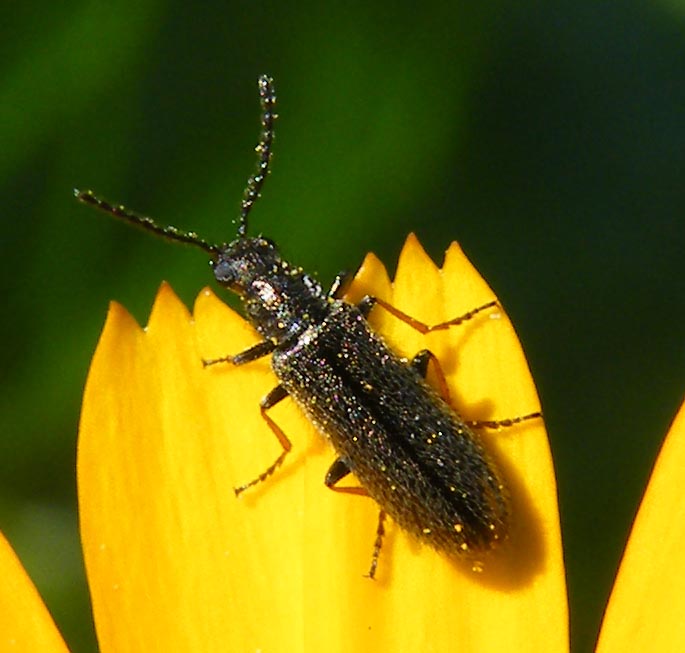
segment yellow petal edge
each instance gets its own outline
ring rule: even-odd
[[[376,582],[363,577],[370,563],[378,511],[370,498],[343,496],[324,488],[323,477],[335,454],[289,400],[278,403],[269,414],[294,443],[292,451],[274,475],[236,500],[232,488],[259,476],[280,453],[280,445],[260,416],[259,399],[277,384],[266,358],[240,367],[216,365],[203,370],[201,360],[239,352],[259,339],[245,321],[205,289],[197,298],[192,317],[167,285],[161,287],[147,328],[142,330],[120,306],[113,303],[89,373],[82,414],[78,458],[79,497],[83,545],[101,653],[191,651],[347,652],[352,651],[568,651],[567,606],[553,468],[542,419],[483,435],[485,444],[499,462],[512,496],[513,524],[509,540],[486,560],[483,574],[449,560],[388,524]],[[461,326],[423,336],[378,308],[370,321],[401,354],[409,356],[426,347],[437,353],[444,367],[454,405],[468,419],[513,418],[539,409],[539,401],[514,330],[502,309],[486,312]],[[495,298],[455,243],[448,250],[442,270],[432,263],[414,236],[409,237],[401,255],[394,284],[374,255],[367,256],[348,295],[353,302],[365,294],[377,295],[418,319],[432,324],[452,318]]]
[[[29,578],[7,540],[0,533],[0,576],[2,580],[2,587],[0,591],[0,651],[11,653],[67,653],[67,648],[35,587]]]
[[[606,612],[597,649],[598,653],[618,653],[624,651],[685,651],[685,504],[685,403],[680,409],[663,444],[633,526]]]

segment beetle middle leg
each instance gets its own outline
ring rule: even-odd
[[[445,402],[451,405],[449,389],[444,372],[440,363],[435,354],[427,349],[419,351],[409,362],[410,367],[416,371],[422,378],[426,378],[428,370],[428,366],[431,361],[433,362],[439,391]]]
[[[289,395],[282,385],[278,385],[263,398],[260,403],[260,409],[262,417],[279,441],[283,449],[281,453],[271,465],[263,472],[251,481],[243,485],[234,488],[234,493],[238,496],[247,489],[265,480],[275,472],[278,467],[282,464],[286,456],[292,448],[292,443],[283,431],[267,413],[266,411],[277,403]]]
[[[352,472],[345,458],[339,456],[331,465],[325,477],[325,485],[333,491],[360,496],[369,496],[365,489],[361,487],[336,487],[336,483]],[[380,509],[379,512],[377,526],[372,555],[372,558],[367,577],[373,580],[375,576],[385,533],[384,523],[387,515],[384,510]]]
[[[424,378],[426,377],[429,363],[433,362],[439,390],[441,395],[446,402],[451,405],[449,390],[443,370],[438,359],[430,350],[425,349],[418,352],[410,362],[410,366],[414,369]],[[463,420],[466,425],[472,428],[488,428],[497,430],[514,426],[531,419],[542,418],[542,411],[537,411],[521,416],[496,420]]]

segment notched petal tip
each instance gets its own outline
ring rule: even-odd
[[[234,316],[244,322],[243,318],[218,297],[214,290],[207,286],[200,291],[196,297],[193,305],[193,309],[192,313],[195,319],[199,319],[201,315],[219,313],[223,316]]]
[[[401,250],[397,266],[397,273],[395,276],[395,283],[397,280],[397,275],[404,271],[404,268],[410,268],[414,265],[416,269],[428,268],[432,271],[437,271],[438,267],[428,254],[416,235],[412,232],[407,237]]]
[[[442,295],[434,292],[440,282],[438,268],[415,236],[410,233],[400,253],[396,271],[393,281],[393,302],[399,309],[407,311],[406,307],[413,305],[411,316],[420,320],[438,321],[443,318],[440,314]]]
[[[452,241],[446,250],[444,259],[443,266],[453,257],[460,257],[464,256],[464,252],[460,245],[457,241]]]
[[[375,253],[369,252],[365,257],[357,272],[357,277],[361,276],[370,275],[375,277],[379,275],[382,276],[387,276],[387,271],[385,266]]]
[[[193,318],[195,322],[195,331],[198,341],[198,347],[202,357],[208,359],[216,358],[240,351],[257,342],[258,336],[253,326],[237,312],[221,300],[212,289],[205,287],[196,297],[193,307]]]
[[[207,300],[213,298],[219,301],[216,294],[210,286],[205,286],[198,294],[196,301],[200,300],[202,298]]]
[[[352,303],[359,302],[365,295],[384,296],[390,291],[391,283],[386,267],[374,253],[368,253],[356,273],[352,284],[346,295],[346,300]]]
[[[187,323],[192,321],[192,317],[189,310],[183,303],[168,282],[163,281],[160,286],[154,301],[146,329],[148,332],[160,328],[161,326],[176,322]]]
[[[110,327],[125,328],[130,328],[134,325],[140,329],[142,328],[128,310],[120,303],[115,300],[111,300],[109,303],[106,317],[105,328],[109,325]]]
[[[459,244],[454,240],[446,250],[442,266],[440,270],[445,282],[451,285],[458,284],[461,297],[470,297],[471,308],[487,302],[498,298],[482,276],[466,255]],[[451,297],[445,297],[446,301],[450,301]]]

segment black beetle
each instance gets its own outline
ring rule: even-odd
[[[244,194],[236,240],[224,245],[212,245],[191,232],[184,232],[130,212],[125,207],[110,204],[88,191],[75,191],[77,199],[170,240],[195,245],[209,254],[216,281],[241,296],[246,316],[264,340],[238,354],[203,362],[207,365],[223,362],[241,365],[270,354],[279,383],[260,403],[262,415],[281,443],[284,452],[263,473],[249,483],[235,488],[236,495],[268,477],[282,464],[292,444],[265,411],[289,395],[336,448],[337,457],[326,475],[325,484],[331,487],[352,471],[362,488],[334,488],[342,491],[367,494],[381,506],[369,577],[375,576],[382,540],[386,513],[405,530],[445,553],[474,555],[489,549],[506,537],[509,519],[508,497],[502,478],[473,428],[509,426],[542,415],[538,412],[507,420],[474,422],[464,420],[424,379],[428,364],[436,358],[427,350],[420,351],[410,362],[395,354],[365,319],[377,304],[423,333],[459,324],[496,305],[494,300],[450,321],[429,327],[370,295],[354,306],[342,299],[351,276],[340,274],[327,292],[313,277],[282,259],[275,244],[264,237],[247,237],[247,219],[269,171],[274,130],[275,91],[272,79],[262,75],[258,81],[262,113],[257,172],[250,177]]]

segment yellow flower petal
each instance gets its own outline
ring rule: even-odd
[[[685,504],[683,500],[685,489],[685,404],[683,404],[670,429],[654,468],[631,533],[606,612],[597,649],[598,653],[617,653],[625,651],[685,651],[685,546]]]
[[[68,653],[66,646],[38,593],[6,539],[0,533],[0,578],[2,578],[2,589],[0,593],[0,651],[11,653]]]
[[[269,413],[293,442],[293,449],[275,475],[235,499],[232,488],[258,477],[281,452],[280,445],[261,417],[258,402],[276,383],[266,358],[237,368],[219,364],[203,370],[201,360],[239,352],[258,340],[251,328],[207,290],[198,297],[192,319],[167,286],[161,288],[147,329],[143,332],[120,306],[113,304],[89,374],[82,415],[78,467],[82,535],[101,653],[137,651],[346,651],[566,651],[568,647],[566,600],[553,468],[542,422],[536,419],[514,428],[482,434],[510,487],[514,516],[510,540],[487,558],[481,575],[419,544],[389,522],[375,582],[363,577],[370,563],[378,510],[372,500],[328,491],[322,481],[335,454],[290,401],[281,402]],[[408,356],[425,347],[435,351],[443,362],[454,402],[467,419],[511,418],[538,410],[539,402],[513,329],[501,310],[489,311],[459,327],[423,336],[378,308],[371,320],[399,351]],[[456,316],[495,297],[455,244],[449,249],[442,272],[433,265],[412,236],[401,255],[394,288],[376,257],[367,257],[349,294],[356,299],[367,293],[380,296],[412,316],[432,324]]]

